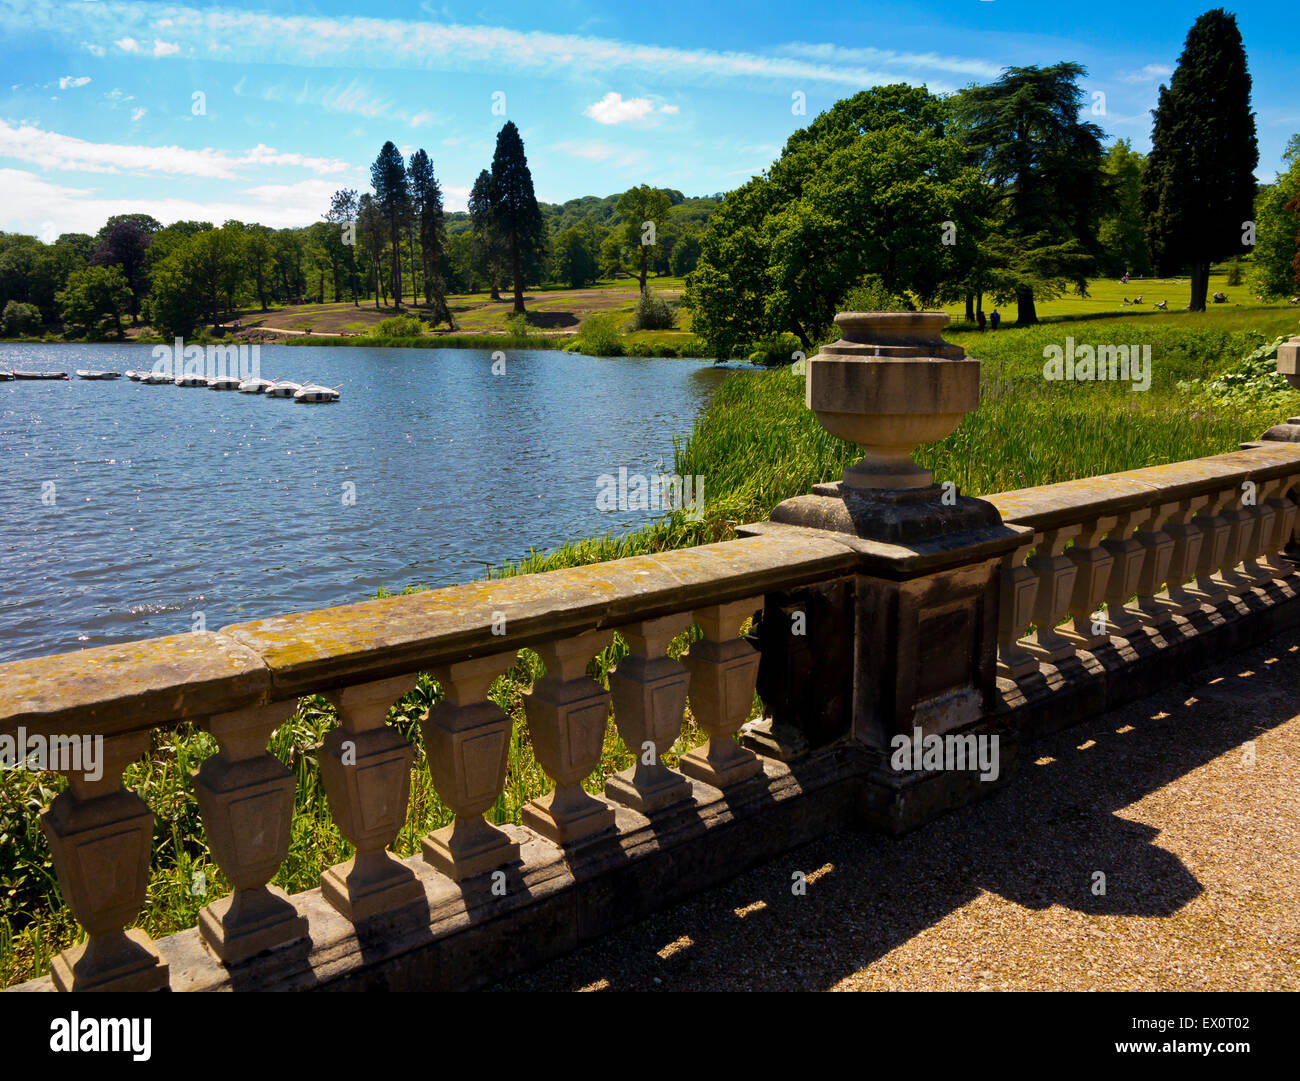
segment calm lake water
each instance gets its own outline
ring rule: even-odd
[[[480,351],[263,346],[262,376],[343,385],[340,403],[315,406],[231,392],[76,379],[75,368],[147,369],[153,364],[149,346],[0,345],[0,368],[67,370],[71,382],[0,382],[0,661],[192,630],[199,612],[206,627],[373,598],[381,585],[396,591],[409,584],[442,585],[482,576],[482,562],[496,563],[578,537],[631,531],[658,513],[597,510],[597,476],[673,471],[673,437],[688,435],[697,413],[726,373],[698,361],[588,357],[556,351],[509,351],[504,374],[493,376],[491,354]]]

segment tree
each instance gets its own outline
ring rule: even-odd
[[[992,265],[1001,273],[994,276],[995,291],[1015,298],[1019,324],[1037,323],[1034,295],[1055,295],[1072,282],[1082,293],[1096,258],[1098,218],[1106,203],[1102,168],[1101,128],[1078,118],[1084,95],[1076,80],[1086,72],[1079,64],[1065,62],[1047,68],[1011,66],[996,82],[963,90],[956,105],[966,124],[965,139],[993,190],[987,217],[997,222],[988,245]]]
[[[94,334],[105,319],[111,319],[118,338],[125,336],[120,320],[132,302],[132,295],[124,275],[117,266],[90,266],[73,272],[62,290],[56,295],[64,323],[80,327],[87,336]]]
[[[425,301],[433,310],[435,321],[446,321],[453,330],[455,325],[445,301],[445,283],[440,270],[446,238],[445,217],[441,189],[427,153],[421,148],[412,157],[408,165],[408,175],[419,237]]]
[[[1119,139],[1109,149],[1102,165],[1108,185],[1112,210],[1103,216],[1098,232],[1100,252],[1100,269],[1108,276],[1118,277],[1126,272],[1145,277],[1152,271],[1144,237],[1141,210],[1141,178],[1146,156],[1132,150],[1128,139]]]
[[[596,279],[597,265],[596,255],[590,234],[575,225],[559,234],[554,243],[554,272],[556,279],[563,282],[573,289],[583,288],[594,283]]]
[[[522,141],[513,122],[508,120],[498,134],[491,172],[491,217],[506,246],[513,279],[514,295],[514,313],[521,314],[525,312],[523,296],[525,262],[531,258],[539,258],[545,249],[545,226],[535,195]]]
[[[488,280],[491,299],[499,302],[499,278],[505,259],[505,252],[499,227],[494,217],[494,210],[496,197],[492,176],[487,170],[482,170],[476,179],[469,196],[468,205],[479,266]]]
[[[693,310],[693,329],[723,359],[742,344],[783,333],[793,334],[807,351],[828,330],[844,296],[870,274],[879,277],[892,294],[910,290],[926,301],[959,272],[958,246],[942,242],[947,222],[961,244],[978,235],[979,176],[966,162],[966,150],[946,129],[943,104],[922,88],[877,87],[841,102],[789,140],[782,155],[767,172],[728,194],[709,220],[700,241],[699,261],[689,276],[684,300]]]
[[[384,243],[384,225],[380,211],[369,192],[361,195],[358,201],[357,222],[357,236],[369,258],[371,268],[376,309],[380,309],[380,301],[382,274],[382,259]]]
[[[148,291],[147,263],[146,254],[151,242],[151,233],[142,225],[137,216],[122,216],[109,222],[100,232],[96,249],[90,259],[91,266],[118,266],[131,292],[130,311],[132,326],[137,324],[141,301]],[[156,221],[144,215],[151,222],[156,225]]]
[[[690,228],[683,231],[678,241],[674,246],[669,263],[670,274],[683,277],[690,273],[694,270],[700,256],[700,231],[694,228]]]
[[[1294,261],[1300,254],[1300,203],[1295,202],[1300,196],[1300,133],[1291,137],[1283,157],[1289,166],[1272,184],[1262,187],[1256,200],[1254,218],[1257,230],[1257,241],[1253,255],[1255,281],[1260,293],[1270,298],[1295,295],[1300,281]]]
[[[374,194],[373,199],[376,210],[385,227],[391,247],[391,261],[392,289],[395,308],[400,308],[402,303],[401,255],[400,248],[402,228],[409,212],[409,199],[404,159],[393,142],[386,141],[370,171]]]
[[[359,307],[357,286],[356,249],[357,236],[357,191],[353,189],[342,189],[333,194],[325,219],[337,227],[344,242],[345,252],[345,260],[349,275],[354,306]]]
[[[36,305],[10,299],[5,305],[0,320],[0,327],[6,337],[18,337],[28,335],[39,329],[41,322],[41,311]]]
[[[616,211],[623,222],[623,244],[628,249],[639,253],[639,280],[640,290],[643,294],[646,289],[647,266],[653,251],[660,242],[658,232],[666,219],[671,205],[665,192],[643,184],[625,192],[618,201]]]
[[[1219,8],[1202,14],[1189,30],[1179,62],[1168,87],[1161,85],[1152,135],[1152,146],[1142,184],[1142,204],[1147,240],[1158,272],[1173,274],[1191,265],[1191,311],[1205,311],[1210,263],[1242,252],[1257,190],[1253,173],[1258,161],[1255,121],[1250,106],[1251,80],[1235,17]]]

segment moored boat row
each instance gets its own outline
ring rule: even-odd
[[[287,380],[274,381],[257,377],[246,379],[236,376],[207,377],[199,374],[184,374],[174,377],[169,373],[130,369],[124,373],[128,379],[146,385],[173,385],[183,387],[201,387],[221,391],[236,391],[276,398],[290,398],[303,403],[324,403],[339,401],[340,387],[329,387],[312,383],[299,383]],[[65,380],[69,377],[64,372],[16,370],[12,371],[0,370],[0,381],[19,379]],[[123,373],[113,371],[77,369],[75,374],[83,380],[111,380],[120,378]]]

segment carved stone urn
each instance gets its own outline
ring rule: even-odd
[[[824,346],[807,362],[806,403],[829,433],[862,446],[866,454],[860,462],[844,470],[843,484],[858,490],[928,488],[933,475],[913,462],[911,454],[921,444],[940,440],[955,430],[964,415],[978,407],[980,365],[959,347],[942,342],[940,334],[949,317],[943,312],[843,312],[834,318],[842,333],[841,340]]]
[[[842,312],[834,318],[842,333],[842,340],[823,346],[806,364],[806,404],[829,433],[862,446],[865,457],[843,471],[842,480],[814,485],[811,494],[786,500],[773,511],[771,522],[829,530],[893,544],[948,543],[939,539],[952,533],[999,527],[1002,521],[990,503],[960,496],[954,484],[936,485],[931,472],[917,465],[910,456],[919,445],[941,439],[956,429],[964,415],[978,407],[980,364],[960,347],[943,342],[939,334],[949,317],[943,312]]]

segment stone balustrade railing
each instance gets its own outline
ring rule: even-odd
[[[429,986],[448,955],[482,966],[483,940],[438,954],[430,944],[477,925],[505,927],[503,952],[528,964],[685,892],[683,867],[697,889],[828,829],[837,817],[898,833],[1008,780],[1020,741],[1046,716],[1058,726],[1184,673],[1187,666],[1300,622],[1300,589],[1290,557],[1300,491],[1300,424],[1271,428],[1268,441],[1207,458],[969,499],[912,464],[907,449],[950,432],[978,398],[978,366],[937,338],[942,313],[842,313],[845,340],[809,361],[809,404],[825,425],[866,445],[867,459],[720,544],[261,620],[198,633],[0,665],[0,737],[103,738],[102,774],[60,765],[70,784],[41,815],[64,899],[88,937],[53,960],[50,982],[59,989],[249,986],[249,967],[296,969],[276,986],[364,985],[357,973],[378,964],[406,986]],[[150,749],[150,731],[189,722],[207,729],[219,748],[194,775],[196,800],[211,853],[234,889],[201,911],[198,929],[165,940],[185,978],[171,978],[164,952],[133,924],[147,896],[154,812],[122,783],[123,769]],[[266,748],[301,696],[319,694],[333,702],[339,720],[315,751],[331,814],[354,857],[322,872],[319,889],[290,897],[270,885],[289,848],[295,780]],[[488,695],[524,647],[536,650],[546,670],[523,700],[529,739],[554,789],[522,808],[522,825],[502,828],[484,818],[505,787],[512,720]],[[443,695],[420,721],[430,780],[454,820],[421,839],[421,856],[399,860],[390,849],[407,818],[414,749],[386,717],[423,671],[437,680]],[[937,737],[997,747],[998,768],[933,767],[904,747]],[[522,863],[538,870],[510,902],[470,910],[471,883]],[[610,713],[637,763],[592,796],[583,785],[598,767]],[[668,769],[662,756],[679,738],[687,705],[709,740]],[[603,687],[586,673],[617,630],[628,648]],[[417,931],[362,935],[378,919],[428,906]],[[669,643],[694,624],[701,633],[684,655],[669,655]],[[758,688],[765,716],[737,740]],[[1281,370],[1300,366],[1300,339],[1279,351]],[[508,937],[520,925],[532,929],[528,950]],[[761,610],[755,635],[740,639],[742,625]],[[306,939],[309,961],[285,959]],[[592,854],[613,838],[619,858]]]
[[[1280,554],[1291,544],[1300,492],[1300,457],[1295,444],[1276,442],[1200,459],[987,496],[1007,523],[1030,527],[1017,548],[1003,558],[998,646],[998,675],[1016,681],[1038,675],[1046,664],[1059,669],[1079,661],[1079,654],[1131,646],[1155,636],[1171,637],[1194,631],[1193,618],[1240,599],[1248,591],[1294,575],[1294,565]]]
[[[528,729],[539,761],[556,788],[523,808],[524,825],[565,850],[613,829],[615,804],[649,814],[692,797],[690,778],[726,791],[759,773],[757,757],[732,739],[750,712],[759,657],[739,632],[769,591],[826,581],[851,571],[853,555],[831,540],[755,538],[664,554],[452,588],[229,626],[216,633],[195,633],[0,665],[0,735],[103,736],[102,775],[93,782],[68,769],[69,786],[41,816],[64,899],[88,935],[85,943],[56,957],[51,974],[58,989],[153,989],[168,985],[168,967],[143,931],[126,929],[145,904],[154,812],[120,782],[125,767],[150,749],[150,729],[194,721],[214,735],[220,749],[195,774],[195,792],[210,850],[234,891],[200,911],[199,932],[206,947],[227,966],[304,938],[308,926],[292,900],[269,884],[288,851],[294,795],[293,775],[267,750],[270,735],[293,712],[298,696],[322,693],[337,707],[338,721],[316,752],[332,816],[356,855],[321,875],[321,894],[341,915],[358,924],[424,900],[424,887],[409,866],[388,850],[406,819],[414,749],[384,718],[424,671],[433,674],[444,695],[420,722],[433,785],[456,818],[421,842],[425,861],[455,882],[508,865],[520,855],[517,842],[483,817],[504,786],[511,719],[488,696],[494,680],[516,663],[520,648],[534,648],[547,669],[525,698]],[[581,788],[600,760],[611,702],[620,735],[637,756],[637,767],[608,779],[603,801]],[[681,735],[688,695],[692,714],[710,740],[670,770],[659,759]],[[586,671],[617,630],[629,646],[604,690]],[[680,661],[668,656],[668,643],[695,622],[702,634]]]

